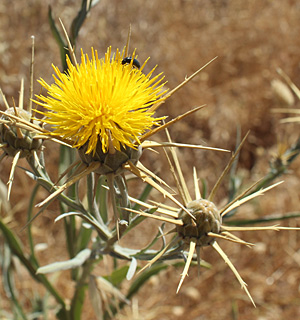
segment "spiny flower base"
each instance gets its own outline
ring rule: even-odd
[[[84,144],[78,151],[81,161],[87,165],[89,165],[94,162],[100,162],[101,166],[94,172],[98,174],[103,175],[112,173],[116,174],[120,174],[124,171],[123,164],[130,160],[135,165],[140,158],[142,151],[141,145],[136,149],[121,146],[121,150],[119,151],[113,148],[113,153],[108,152],[104,153],[102,149],[102,145],[100,141],[98,141],[94,154],[93,152],[88,154],[86,153],[88,148],[88,143]]]
[[[13,157],[20,151],[19,157],[22,158],[30,155],[34,151],[39,150],[42,144],[42,139],[34,139],[35,133],[25,129],[21,129],[15,126],[10,117],[3,115],[1,118],[1,120],[12,122],[10,123],[0,123],[0,142],[3,146],[2,148],[6,154]],[[18,108],[14,109],[15,108],[8,108],[5,113],[9,115],[16,115],[23,119],[27,121],[31,121],[31,113],[23,109]],[[36,121],[32,121],[36,124],[39,123]]]
[[[182,209],[179,212],[178,217],[182,220],[183,224],[182,226],[177,226],[177,231],[179,235],[188,246],[192,240],[195,242],[197,246],[205,246],[209,245],[214,241],[213,237],[206,235],[211,232],[219,235],[221,224],[221,218],[218,210],[216,206],[210,201],[202,199],[192,201],[187,205],[187,209],[190,211],[191,215],[195,217],[195,220]]]

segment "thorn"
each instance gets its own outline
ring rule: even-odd
[[[200,276],[201,260],[200,257],[200,247],[199,245],[197,246],[196,247],[197,262],[198,274],[198,279]]]
[[[7,183],[8,186],[7,199],[9,202],[11,190],[14,177],[14,174],[18,159],[19,159],[21,152],[22,151],[18,151],[14,157],[12,164],[12,165],[8,182]]]
[[[63,30],[68,44],[68,48],[70,53],[70,56],[72,60],[72,63],[75,65],[77,65],[77,62],[76,57],[74,51],[74,46],[73,48],[69,38],[68,34],[63,23],[61,19],[59,17],[59,20],[61,24]]]
[[[254,307],[256,307],[256,306],[252,297],[250,293],[247,288],[247,285],[243,280],[237,270],[229,259],[228,257],[215,240],[212,244],[212,246],[219,254],[232,271],[236,277],[240,284],[242,288],[247,294]]]
[[[125,48],[125,53],[124,57],[127,57],[128,56],[129,46],[131,34],[131,24],[129,24],[129,28],[128,33],[127,40]]]
[[[19,98],[19,109],[23,109],[24,103],[24,78],[21,79],[21,84]]]
[[[248,131],[243,139],[234,153],[231,158],[229,162],[225,168],[217,181],[214,186],[208,198],[209,201],[213,201],[213,199],[223,179],[228,172],[236,158],[240,152],[240,151],[246,140],[250,132],[251,131]]]
[[[51,200],[55,198],[61,194],[65,190],[73,184],[78,181],[82,178],[86,176],[99,168],[100,164],[99,162],[94,162],[90,164],[90,166],[85,169],[75,176],[73,178],[63,185],[56,189],[56,191],[52,193],[43,201],[37,204],[36,207],[41,207],[48,203]]]
[[[189,252],[188,254],[188,258],[185,264],[185,265],[182,275],[181,273],[181,278],[179,284],[177,288],[176,294],[178,294],[179,291],[185,278],[188,274],[188,272],[192,259],[193,255],[195,250],[196,244],[194,241],[191,241],[190,244]]]
[[[5,106],[7,110],[10,108],[7,102],[6,98],[1,89],[0,90],[0,95],[1,95]]]
[[[39,160],[39,158],[37,154],[37,151],[35,150],[34,149],[33,154],[34,158],[37,163],[37,164],[39,168],[44,168],[41,164]]]
[[[33,82],[34,60],[34,50],[35,38],[32,34],[31,38],[32,40],[32,53],[31,58],[30,75],[30,79],[29,100],[28,111],[31,115],[32,110],[32,106],[33,92],[33,86],[34,80]]]
[[[17,135],[17,136],[19,139],[23,139],[24,137],[24,136],[20,128],[18,127],[16,127]],[[20,118],[18,111],[15,104],[14,98],[12,98],[13,102],[13,106],[16,117]]]
[[[110,130],[107,130],[108,138],[108,153],[112,155],[116,153],[116,151],[113,144]]]
[[[206,67],[216,59],[218,58],[216,57],[212,59],[202,67],[195,72],[190,76],[186,78],[185,79],[185,80],[176,87],[169,92],[165,95],[165,99],[168,98],[185,85],[196,76]],[[153,105],[149,110],[149,112],[153,112],[164,102],[160,102]]]

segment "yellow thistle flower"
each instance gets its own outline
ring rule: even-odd
[[[155,69],[154,67],[147,75],[142,72],[147,62],[147,59],[140,69],[135,68],[133,64],[135,53],[129,63],[124,63],[126,48],[121,53],[118,49],[113,56],[109,47],[104,59],[99,59],[97,51],[92,49],[92,60],[81,51],[81,63],[73,65],[67,57],[68,73],[61,73],[57,67],[53,66],[55,73],[54,77],[55,83],[50,85],[41,79],[40,84],[48,90],[48,96],[37,96],[41,100],[40,104],[49,111],[41,113],[47,117],[43,122],[50,124],[54,129],[53,134],[71,140],[74,147],[79,148],[88,143],[86,154],[95,153],[97,142],[100,142],[104,153],[108,151],[110,140],[117,151],[123,147],[137,148],[140,136],[154,125],[158,125],[161,118],[153,118],[154,111],[149,111],[150,105],[164,100],[162,86],[163,75],[160,74],[150,79]]]
[[[48,90],[48,96],[37,96],[41,101],[36,103],[46,108],[47,112],[37,111],[47,117],[41,121],[52,125],[53,131],[43,130],[42,135],[65,145],[78,148],[80,160],[75,162],[70,168],[81,162],[81,167],[71,178],[37,206],[41,207],[60,194],[78,180],[92,172],[98,175],[106,175],[108,183],[112,188],[114,178],[127,170],[151,185],[180,206],[182,206],[173,196],[152,179],[154,177],[163,183],[158,177],[145,167],[139,160],[142,150],[170,146],[227,151],[222,149],[205,147],[206,146],[173,143],[157,142],[146,140],[151,136],[201,109],[203,106],[197,107],[163,124],[159,121],[167,117],[154,118],[154,113],[163,103],[167,99],[190,81],[215,59],[210,61],[169,92],[163,90],[163,77],[161,73],[151,79],[155,67],[147,75],[142,72],[148,60],[143,63],[141,67],[135,58],[135,51],[131,57],[127,56],[128,42],[121,53],[118,49],[113,56],[109,47],[103,59],[99,59],[97,52],[92,49],[92,57],[90,61],[87,55],[81,54],[81,64],[77,63],[75,55],[71,47],[70,48],[73,64],[67,57],[68,73],[61,73],[57,67],[53,66],[56,74],[54,84],[49,85],[42,79],[38,82]]]

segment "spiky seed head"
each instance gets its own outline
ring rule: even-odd
[[[22,158],[30,155],[34,151],[36,151],[40,149],[42,145],[42,139],[34,139],[37,133],[21,128],[17,128],[16,126],[9,116],[4,115],[0,118],[3,120],[10,121],[9,125],[5,123],[0,123],[0,143],[5,146],[2,147],[6,154],[10,156],[15,156],[18,151],[21,151],[20,156]],[[16,108],[18,116],[26,121],[30,121],[32,116],[29,112],[23,109]],[[9,108],[4,112],[8,115],[16,115],[14,108]],[[39,124],[37,120],[33,120],[34,124]]]
[[[210,232],[215,233],[219,233],[221,224],[221,218],[218,210],[214,203],[210,201],[203,199],[199,199],[190,202],[186,207],[195,218],[194,219],[184,211],[185,210],[180,209],[178,216],[184,224],[181,226],[177,226],[177,231],[179,235],[183,239],[186,244],[189,244],[191,240],[195,241],[197,246],[206,246],[210,244],[214,241],[213,237],[206,235]]]
[[[80,157],[81,161],[87,165],[89,165],[93,162],[100,162],[101,165],[95,172],[101,175],[105,175],[111,173],[120,174],[124,171],[122,166],[125,162],[130,161],[134,164],[136,164],[140,157],[142,153],[142,148],[143,147],[139,146],[135,149],[127,146],[121,146],[119,150],[114,149],[114,153],[104,152],[100,140],[99,140],[96,146],[94,153],[87,153],[88,143],[85,144],[77,150]]]

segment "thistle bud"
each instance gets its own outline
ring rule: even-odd
[[[20,157],[22,158],[30,155],[34,151],[40,150],[42,143],[42,139],[35,139],[36,133],[32,131],[22,128],[17,127],[14,121],[8,115],[16,115],[14,108],[10,108],[6,110],[7,116],[3,115],[0,120],[9,121],[10,123],[0,123],[0,143],[3,145],[2,148],[6,154],[13,157],[20,151]],[[29,122],[32,116],[29,112],[23,109],[16,108],[18,116],[23,119]],[[33,121],[34,124],[38,125],[38,121],[34,120]]]
[[[177,231],[187,245],[191,240],[195,241],[197,246],[206,246],[210,244],[214,241],[213,237],[206,235],[210,232],[218,234],[220,232],[221,218],[218,210],[214,203],[204,199],[198,199],[190,202],[187,206],[188,211],[196,218],[194,219],[183,210],[180,210],[178,216],[184,224],[181,226],[177,226]]]

